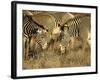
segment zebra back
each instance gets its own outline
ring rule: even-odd
[[[51,16],[52,14],[55,19],[56,25],[60,27],[61,26],[68,20],[74,17],[75,16],[70,13],[62,12],[53,12],[52,11]]]
[[[24,16],[23,19],[23,34],[27,36],[27,37],[31,37],[32,35],[36,34],[38,29],[38,25],[32,21],[31,17],[29,16]]]
[[[70,37],[76,37],[80,36],[80,34],[84,28],[84,32],[85,30],[89,30],[90,24],[90,18],[89,20],[90,16],[84,15],[85,16],[79,15],[81,16],[77,16],[73,18],[68,20],[64,25],[64,27],[68,28],[67,29],[67,33],[68,33]]]

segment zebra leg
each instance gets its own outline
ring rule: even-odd
[[[27,38],[25,37],[23,37],[23,46],[24,58],[24,59],[28,58],[26,57],[27,51]]]
[[[26,45],[25,52],[25,59],[29,59],[29,55],[28,57],[29,53],[29,40],[28,38],[25,44]]]
[[[25,38],[23,44],[23,48],[24,52],[23,50],[24,54],[24,56],[23,54],[25,60],[26,58],[26,52],[27,40]]]

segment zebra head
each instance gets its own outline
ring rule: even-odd
[[[40,28],[37,30],[38,35],[37,33],[37,37],[38,43],[43,47],[41,48],[46,49],[47,47],[48,42],[50,41],[50,37],[48,35],[48,30]]]
[[[75,17],[73,18],[68,20],[64,25],[64,33],[66,41],[68,42],[67,47],[71,49],[81,48],[82,46],[82,40],[80,36],[80,25],[81,21],[80,17]]]

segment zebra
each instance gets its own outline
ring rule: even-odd
[[[23,18],[23,32],[24,36],[31,38],[32,36],[32,34],[36,34],[36,33],[38,29],[38,25],[33,22],[31,18],[32,17],[26,16],[24,17]]]
[[[37,25],[32,22],[31,17],[25,15],[24,17],[23,15],[23,28],[22,26],[23,30],[23,35],[24,39],[23,37],[24,41],[24,44],[23,42],[24,46],[24,55],[25,59],[28,57],[29,53],[29,44],[31,40],[33,33],[35,37],[37,29]]]
[[[59,51],[61,53],[65,53],[65,48],[63,43],[62,42],[63,36],[64,38],[64,33],[62,32],[64,32],[62,27],[61,27],[63,24],[64,23],[70,19],[74,17],[75,16],[70,13],[62,12],[53,12],[49,14],[52,15],[54,17],[55,21],[55,27],[53,27],[51,38],[50,42],[48,44],[49,48],[51,45],[52,47],[50,48],[57,49],[53,51]],[[66,19],[66,17],[67,17],[67,18]],[[60,44],[59,45],[59,43],[60,43]]]
[[[27,15],[23,16],[23,37],[24,37],[24,43],[23,44],[24,44],[24,57],[26,59],[26,58],[29,58],[33,56],[32,51],[33,51],[31,47],[34,45],[34,43],[38,43],[38,46],[40,46],[39,42],[38,41],[37,42],[35,38],[37,37],[38,32],[39,28],[43,28],[44,27],[33,21],[31,16],[27,16]],[[36,46],[37,44],[35,44]],[[34,41],[35,40],[35,42]],[[34,40],[33,40],[34,39]],[[34,42],[34,43],[33,43]],[[36,47],[35,47],[36,48]]]
[[[47,48],[47,42],[49,41],[49,37],[47,35],[48,30],[43,27],[43,25],[41,25],[36,22],[32,19],[32,16],[26,16],[28,15],[24,16],[23,17],[23,34],[25,38],[24,45],[25,49],[24,47],[25,51],[24,49],[25,53],[24,51],[25,58],[31,58],[32,57],[33,59],[34,55],[36,58],[39,52],[40,53],[42,50]]]
[[[68,32],[70,37],[76,37],[77,36],[78,37],[80,33],[79,32],[80,21],[81,21],[79,17],[71,19],[66,23],[65,23],[64,27],[68,28],[67,29],[67,33]]]
[[[66,39],[70,40],[68,42],[68,47],[72,49],[75,49],[80,47],[81,49],[83,44],[86,45],[84,43],[86,42],[87,44],[88,33],[91,26],[90,23],[90,15],[79,15],[77,16],[73,17],[75,18],[70,19],[60,27],[63,27],[64,29],[65,40]]]

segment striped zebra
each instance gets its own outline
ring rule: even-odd
[[[65,25],[63,26],[67,28],[67,32],[68,32],[70,37],[78,37],[80,33],[79,30],[81,19],[78,17],[77,17],[70,19],[67,23],[63,24]]]
[[[69,40],[68,47],[73,48],[71,49],[82,47],[83,43],[86,42],[87,42],[88,34],[90,27],[91,27],[90,22],[90,15],[79,15],[73,18],[68,20],[63,26],[65,31],[64,30],[64,34],[68,35],[67,36],[67,39],[69,35]]]
[[[33,34],[34,35],[35,35],[37,30],[37,25],[32,22],[31,17],[24,15],[23,18],[23,28],[22,26],[23,30],[24,44],[23,42],[24,46],[24,58],[26,59],[28,57],[29,53],[29,45]]]
[[[35,37],[37,38],[32,37],[30,43],[30,55],[28,55],[34,59],[38,59],[42,56],[44,56],[43,51],[47,50],[48,48],[48,43],[50,40],[50,38],[48,38],[48,35],[46,31],[45,30],[41,30],[43,31],[42,33],[40,29],[39,28],[37,36]]]
[[[53,45],[53,47],[51,48],[56,49],[56,47],[59,52],[59,49],[61,53],[65,53],[65,47],[63,46],[67,43],[63,40],[62,40],[64,36],[64,29],[62,27],[65,22],[74,17],[75,16],[70,13],[64,12],[53,12],[51,13],[50,13],[55,19],[56,26],[54,27],[52,33],[52,37],[50,38],[52,38],[50,42],[49,43],[49,47],[51,45],[52,46]],[[52,42],[53,40],[54,42],[53,41],[54,44],[52,44]],[[60,42],[59,46],[58,43],[58,42]],[[51,44],[50,45],[50,43],[51,43]],[[55,51],[56,51],[56,50],[55,49]]]
[[[31,17],[27,16],[23,17],[23,32],[24,36],[28,37],[29,38],[33,37],[32,36],[32,34],[36,34],[36,33],[38,29],[38,25],[32,21]]]
[[[26,16],[28,15],[24,16],[23,17],[23,28],[24,42],[24,54],[25,58],[37,57],[35,56],[39,55],[37,54],[41,52],[41,50],[46,48],[46,46],[45,46],[47,42],[45,41],[48,40],[46,36],[46,34],[47,30],[41,25],[40,25],[33,20],[32,21],[32,17],[30,16]]]
[[[53,30],[52,32],[53,36],[57,34],[60,34],[55,37],[58,38],[60,41],[63,36],[63,32],[64,30],[62,26],[64,25],[62,24],[65,24],[68,20],[73,18],[75,16],[70,13],[66,12],[56,12],[55,14],[55,12],[51,14],[51,16],[52,14],[55,19],[56,26]]]
[[[74,17],[75,16],[68,12],[51,12],[53,13],[49,13],[55,18],[56,26],[56,27],[59,26],[59,27],[63,25],[65,22]]]
[[[40,45],[38,40],[36,40],[36,39],[38,32],[39,28],[41,27],[43,27],[32,20],[31,16],[23,16],[23,31],[24,41],[23,45],[24,43],[24,55],[25,59],[29,57],[33,56],[32,50],[33,52],[32,48],[33,49],[32,47],[34,46],[32,45],[37,46],[39,47]],[[41,28],[41,30],[42,30],[42,29]],[[37,43],[37,44],[36,45],[36,43]],[[36,48],[36,47],[35,46],[35,48]]]

